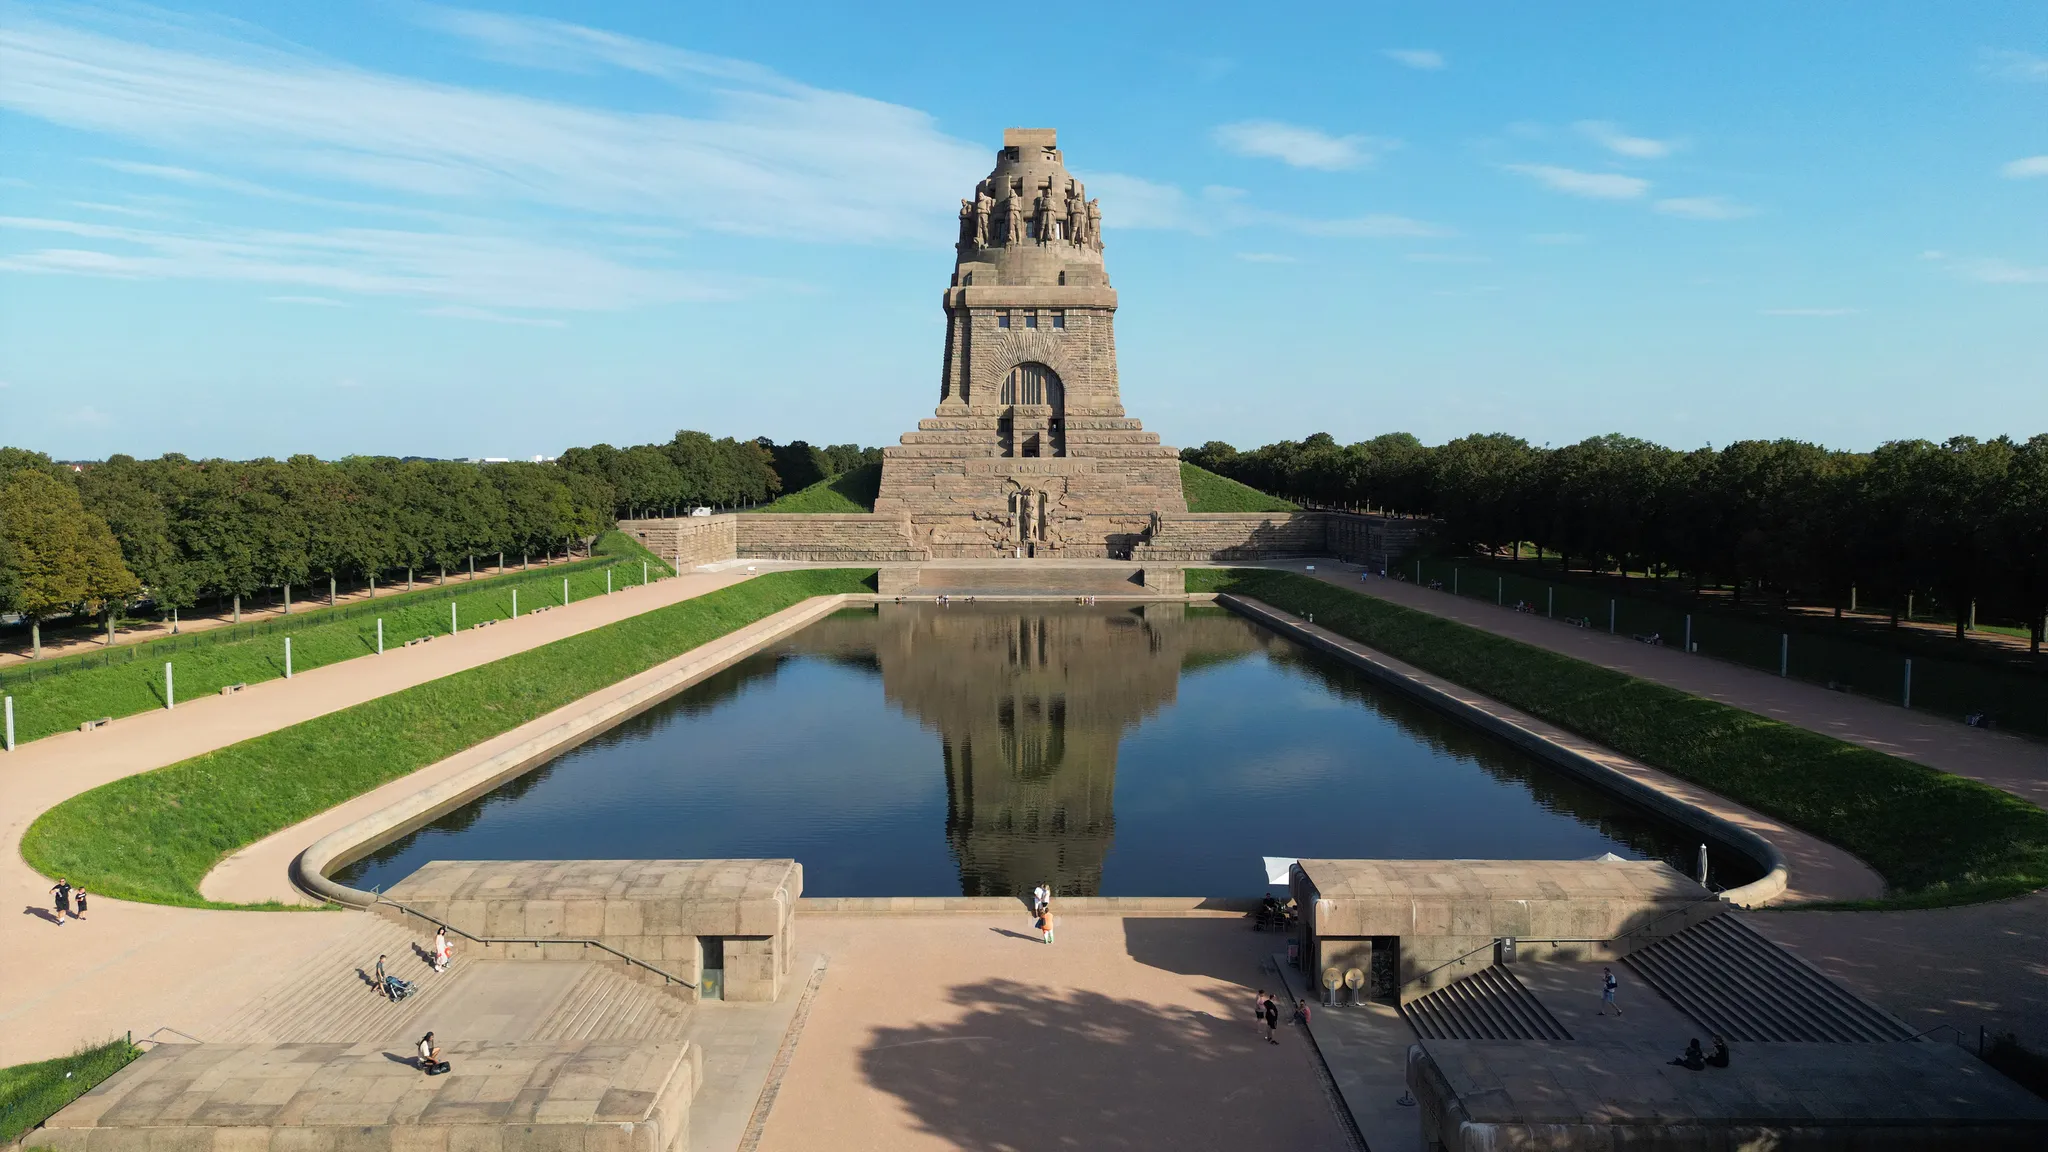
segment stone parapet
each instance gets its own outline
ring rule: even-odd
[[[910,522],[905,516],[869,513],[799,514],[760,513],[738,515],[735,546],[739,557],[853,564],[924,560],[926,553],[913,542]]]
[[[52,1117],[30,1143],[69,1152],[687,1152],[691,1101],[703,1079],[701,1051],[685,1041],[465,1041],[452,1038],[439,1046],[452,1070],[440,1076],[424,1076],[406,1045],[389,1043],[161,1044]]]

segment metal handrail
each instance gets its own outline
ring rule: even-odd
[[[1438,965],[1404,983],[1401,987],[1405,989],[1425,980],[1444,969],[1463,962],[1480,953],[1510,940],[1523,940],[1546,943],[1566,943],[1611,944],[1629,937],[1640,935],[1668,919],[1692,911],[1692,906],[1672,910],[1639,927],[1610,938],[1511,936],[1499,936],[1453,959]]]
[[[390,906],[423,919],[443,930],[450,931],[470,941],[486,945],[497,944],[580,944],[586,947],[594,946],[662,977],[667,982],[672,982],[694,990],[698,985],[666,971],[597,939],[557,937],[486,937],[473,934],[419,910],[378,894],[376,903]]]

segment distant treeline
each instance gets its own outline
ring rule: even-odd
[[[779,446],[765,437],[756,440],[714,439],[701,432],[679,431],[670,442],[618,448],[605,444],[567,449],[558,461],[564,469],[602,481],[609,487],[616,515],[623,518],[670,515],[698,506],[730,508],[759,504],[870,462],[880,462],[880,449],[847,444],[818,448],[800,440]]]
[[[591,540],[621,514],[703,506],[732,507],[766,500],[879,457],[879,449],[724,438],[683,430],[667,444],[569,449],[556,463],[473,463],[380,457],[198,460],[175,454],[148,461],[121,455],[82,465],[57,463],[43,453],[0,447],[0,608],[34,621],[121,609],[144,597],[160,612],[331,578],[355,583],[404,569],[461,569],[471,557],[544,555]]]
[[[1609,434],[1551,450],[1505,434],[1471,435],[1433,448],[1406,434],[1390,434],[1347,446],[1321,434],[1241,452],[1220,441],[1182,452],[1192,463],[1264,490],[1308,502],[1436,517],[1453,546],[1500,553],[1530,543],[1591,571],[1641,571],[1820,604],[1842,604],[1855,586],[1863,602],[1898,613],[1911,593],[1939,599],[1962,622],[1973,602],[1986,616],[2027,623],[2038,645],[2048,601],[2048,437],[1894,441],[1867,453],[1835,451],[1797,440],[1741,441],[1720,449],[1673,450],[1639,439]]]

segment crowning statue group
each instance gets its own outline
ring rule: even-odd
[[[1049,182],[1028,199],[1020,181],[1007,190],[1011,193],[1000,202],[1002,216],[1000,241],[997,239],[994,216],[999,204],[992,194],[990,179],[978,183],[974,200],[962,199],[959,215],[961,224],[960,243],[976,247],[1011,246],[1023,243],[1032,230],[1040,244],[1062,239],[1079,246],[1101,251],[1099,201],[1087,199],[1081,182],[1069,180],[1063,195]],[[1025,223],[1028,216],[1035,228],[1027,230]]]

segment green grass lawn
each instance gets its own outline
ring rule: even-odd
[[[1295,574],[1251,569],[1189,569],[1188,590],[1243,594],[1297,615],[1313,613],[1317,624],[1542,718],[1835,843],[1874,867],[1889,885],[1889,897],[1860,907],[1935,907],[2008,897],[2048,886],[2048,812],[1992,787]]]
[[[872,513],[879,487],[881,466],[873,463],[825,479],[792,493],[785,494],[769,504],[755,510],[764,513],[818,514],[823,513]]]
[[[130,663],[120,647],[110,650],[115,662],[104,666],[79,666],[63,673],[8,685],[4,692],[13,697],[19,743],[75,728],[83,721],[108,716],[118,718],[164,707],[164,662],[173,663],[176,699],[187,701],[218,692],[223,685],[266,681],[284,675],[284,638],[291,637],[294,674],[376,652],[378,619],[383,620],[385,648],[396,648],[419,636],[449,636],[452,623],[465,631],[483,622],[511,618],[515,594],[521,614],[562,603],[565,579],[571,601],[605,594],[608,580],[615,591],[640,584],[645,561],[649,580],[665,577],[671,570],[629,537],[612,530],[599,541],[600,556],[591,561],[476,580],[451,580],[448,585],[378,598],[376,611],[353,612],[364,605],[308,612],[275,622],[259,635],[205,642],[206,633],[194,634],[192,646],[174,651],[143,651]]]
[[[57,1059],[0,1068],[0,1147],[6,1147],[135,1059],[142,1052],[125,1039],[118,1039]]]
[[[40,816],[25,833],[21,852],[30,865],[47,876],[67,878],[104,897],[193,907],[229,907],[205,901],[197,888],[203,876],[230,853],[389,781],[410,773],[812,596],[871,591],[872,570],[808,570],[766,574],[751,580],[314,719],[151,772],[123,778],[72,798]]]
[[[1298,511],[1299,506],[1289,501],[1275,497],[1184,461],[1180,464],[1182,483],[1189,511],[1194,513],[1271,512]]]

